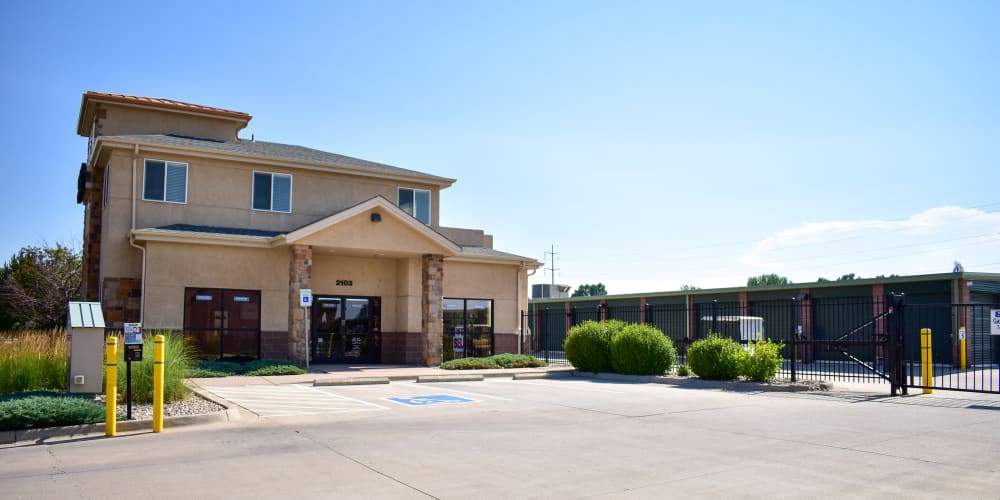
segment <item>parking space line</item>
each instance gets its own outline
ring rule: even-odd
[[[255,413],[262,418],[269,418],[285,416],[329,414],[389,410],[387,407],[361,400],[347,397],[297,384],[278,386],[209,387],[202,388]]]
[[[619,391],[614,391],[603,389],[598,389],[590,387],[583,387],[562,381],[558,383],[560,390],[565,388],[590,392],[600,392],[614,394],[627,394],[627,392]],[[551,388],[557,387],[553,384],[549,384],[522,380],[498,380],[498,382],[515,384],[518,385],[530,385]],[[588,383],[589,385],[593,385],[592,383]]]
[[[408,382],[399,382],[398,385],[403,385],[418,388],[434,388],[443,391],[469,395],[486,398],[507,401],[512,401],[512,399],[475,392],[458,390],[454,389],[449,386],[443,387],[439,385],[424,383],[417,384]]]
[[[382,409],[388,410],[390,408],[359,399],[353,398],[339,394],[334,394],[324,390],[319,389],[315,387],[309,386],[303,386],[303,388],[314,391],[322,393],[328,395],[335,396],[340,399],[352,401]]]

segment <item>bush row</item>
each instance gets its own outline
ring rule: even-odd
[[[618,320],[588,321],[573,327],[568,333],[563,346],[568,359],[577,370],[593,372],[610,372],[639,375],[660,375],[671,369],[677,357],[676,351],[671,340],[659,329],[649,324],[628,324]]]
[[[716,334],[711,334],[707,337],[696,341],[688,348],[687,355],[688,367],[699,377],[707,379],[732,380],[740,376],[752,381],[771,381],[781,368],[783,361],[780,352],[784,344],[763,340],[752,342],[746,350],[733,339],[722,337]]]
[[[105,422],[105,409],[102,405],[96,404],[91,396],[77,395],[68,395],[58,391],[27,391],[0,395],[0,431],[41,428],[57,426],[87,424]]]
[[[236,375],[255,376],[296,375],[307,373],[304,369],[286,360],[263,359],[243,362],[225,361],[214,361],[198,360],[191,368],[188,375],[191,378],[211,378],[224,377]]]
[[[479,369],[517,368],[546,366],[546,363],[532,356],[520,354],[513,354],[505,353],[483,358],[475,358],[477,357],[453,359],[442,363],[439,368],[450,370]]]

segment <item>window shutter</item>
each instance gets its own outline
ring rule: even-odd
[[[273,184],[272,195],[272,210],[278,212],[291,212],[291,176],[287,175],[273,174],[272,180]]]
[[[430,223],[430,192],[426,190],[414,190],[415,200],[415,205],[414,216],[423,223],[429,225]]]
[[[187,167],[185,164],[168,162],[167,165],[165,200],[171,202],[186,203],[186,179]]]

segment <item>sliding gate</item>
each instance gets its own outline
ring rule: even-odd
[[[568,329],[587,320],[616,319],[654,324],[672,340],[678,351],[678,364],[684,364],[688,345],[712,332],[729,337],[748,348],[755,338],[760,337],[784,343],[784,362],[778,377],[794,380],[823,380],[835,382],[888,384],[891,394],[907,394],[909,388],[949,390],[1000,394],[1000,335],[991,335],[992,314],[1000,314],[1000,305],[976,304],[907,304],[903,294],[891,294],[882,299],[814,299],[805,297],[786,300],[741,303],[673,304],[648,304],[644,307],[586,306],[539,308],[524,315],[522,329],[531,332],[531,353],[549,362],[567,362],[562,347]],[[929,341],[921,347],[921,332],[930,329]]]

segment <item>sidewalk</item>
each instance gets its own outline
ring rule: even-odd
[[[196,378],[188,379],[190,384],[199,387],[211,386],[216,387],[255,385],[282,384],[351,382],[362,379],[385,379],[390,381],[415,380],[422,377],[441,376],[456,376],[481,375],[485,377],[512,377],[519,374],[538,374],[542,376],[570,376],[575,370],[569,365],[526,368],[472,370],[445,370],[440,368],[409,365],[311,365],[309,373],[300,375],[264,376],[260,377],[234,376],[218,378]]]

